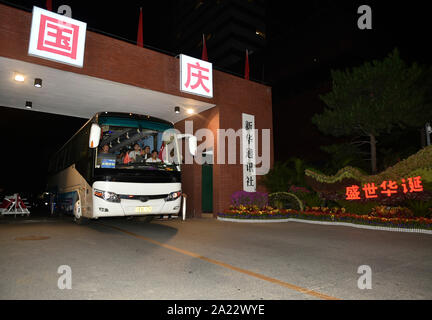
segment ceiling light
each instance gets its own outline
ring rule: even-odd
[[[24,75],[23,75],[19,73],[15,73],[14,78],[15,81],[20,82],[24,82],[25,78]]]
[[[37,77],[34,81],[34,86],[38,88],[41,88],[42,86],[42,79],[38,78]]]
[[[28,109],[32,109],[32,102],[30,101],[26,101],[25,107]]]
[[[180,107],[179,106],[175,106],[175,113],[178,114],[180,113]]]
[[[193,114],[196,112],[192,109],[187,109],[187,113],[189,114]]]

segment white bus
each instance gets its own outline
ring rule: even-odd
[[[49,164],[48,190],[51,194],[51,213],[71,213],[77,223],[102,217],[115,217],[119,216],[138,217],[148,222],[156,215],[179,215],[182,194],[180,165],[181,159],[177,135],[171,122],[147,116],[125,113],[101,112],[92,118],[54,155]],[[147,155],[128,156],[136,143],[142,150],[147,146],[158,152],[158,160],[151,162],[146,160]],[[189,141],[190,150],[194,150],[196,141]],[[108,145],[108,153],[102,153],[101,147]]]

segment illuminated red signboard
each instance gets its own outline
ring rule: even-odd
[[[378,198],[380,193],[386,195],[390,197],[395,194],[396,194],[401,190],[404,194],[411,193],[420,192],[424,191],[421,180],[421,176],[417,176],[401,180],[400,189],[397,181],[387,180],[383,181],[380,185],[375,185],[375,183],[365,183],[361,189],[359,185],[353,185],[346,187],[346,200],[362,200],[362,191],[366,199]]]
[[[79,67],[83,67],[84,54],[86,31],[86,23],[46,10],[34,6],[31,29],[28,54],[37,57],[52,60],[57,62],[64,63]]]

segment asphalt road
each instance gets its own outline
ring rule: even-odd
[[[211,219],[195,219],[184,222],[178,220],[164,221],[155,221],[149,224],[119,219],[102,220],[81,226],[75,224],[69,219],[9,219],[0,219],[0,299],[255,299],[432,299],[432,235],[365,230],[347,227],[314,225],[294,222],[267,224],[246,224],[223,222]],[[369,265],[372,271],[372,289],[359,289],[357,283],[360,276],[357,272],[359,265]],[[60,265],[70,266],[72,274],[72,289],[59,290],[57,283],[61,275],[57,272]]]

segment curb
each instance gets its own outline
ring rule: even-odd
[[[390,227],[374,226],[369,226],[365,225],[342,222],[338,222],[318,221],[302,219],[291,218],[283,219],[237,219],[229,218],[217,217],[218,220],[229,222],[248,223],[268,223],[287,222],[291,221],[296,222],[313,224],[324,225],[331,225],[344,226],[356,228],[373,230],[386,231],[398,232],[413,233],[432,234],[432,230],[420,229],[395,228]]]
[[[217,220],[225,221],[229,222],[248,223],[272,223],[285,222],[289,222],[290,218],[282,219],[243,219],[227,218],[217,217]]]

